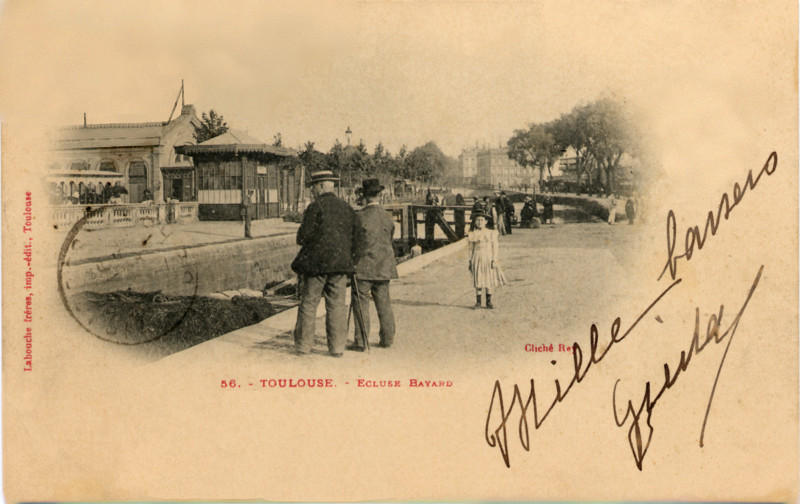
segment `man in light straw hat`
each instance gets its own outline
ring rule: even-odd
[[[350,205],[334,195],[334,182],[338,179],[329,169],[312,173],[309,181],[315,200],[305,211],[302,223],[297,234],[297,242],[301,248],[291,267],[299,276],[299,287],[301,299],[294,335],[296,353],[308,355],[314,342],[316,312],[320,299],[324,294],[326,307],[326,327],[328,350],[333,357],[341,357],[345,349],[347,316],[346,305],[346,284],[348,276],[353,274],[352,248],[355,214]]]

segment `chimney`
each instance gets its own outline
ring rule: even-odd
[[[192,115],[196,116],[196,111],[194,105],[190,104],[186,105],[183,105],[181,111],[181,115]]]
[[[87,115],[84,111],[83,118],[84,118],[83,125],[85,127],[87,127]]]

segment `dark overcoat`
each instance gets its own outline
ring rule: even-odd
[[[323,193],[305,209],[302,223],[297,233],[297,244],[302,246],[291,266],[292,270],[300,274],[321,275],[337,273],[346,274],[353,273],[352,249],[355,225],[355,213],[349,204],[338,198],[332,193]]]
[[[357,278],[368,280],[388,280],[398,278],[392,241],[394,229],[394,222],[385,209],[379,205],[369,205],[356,213],[356,220],[354,246],[355,269]]]
[[[515,213],[515,208],[513,202],[506,196],[502,196],[500,199],[502,203],[503,209],[507,216],[514,215]]]

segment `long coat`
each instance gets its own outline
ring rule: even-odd
[[[368,280],[388,280],[398,278],[394,255],[393,242],[394,222],[381,205],[369,205],[356,213],[354,248],[355,268],[357,278]]]
[[[505,212],[506,216],[510,216],[515,214],[515,208],[513,203],[507,196],[503,196],[499,199],[502,203],[504,212]]]
[[[323,193],[314,202],[309,205],[304,214],[302,223],[297,233],[297,244],[302,246],[291,266],[293,271],[300,274],[321,275],[337,273],[346,274],[353,273],[352,250],[355,225],[355,212],[348,204],[331,193]]]

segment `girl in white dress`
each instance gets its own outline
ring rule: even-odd
[[[477,213],[474,219],[475,229],[468,234],[468,242],[470,254],[469,269],[473,276],[473,281],[476,292],[476,303],[473,308],[477,309],[481,307],[481,290],[486,289],[486,308],[492,309],[491,294],[494,287],[505,285],[506,280],[497,260],[498,248],[498,231],[486,228],[488,217],[483,213]]]

